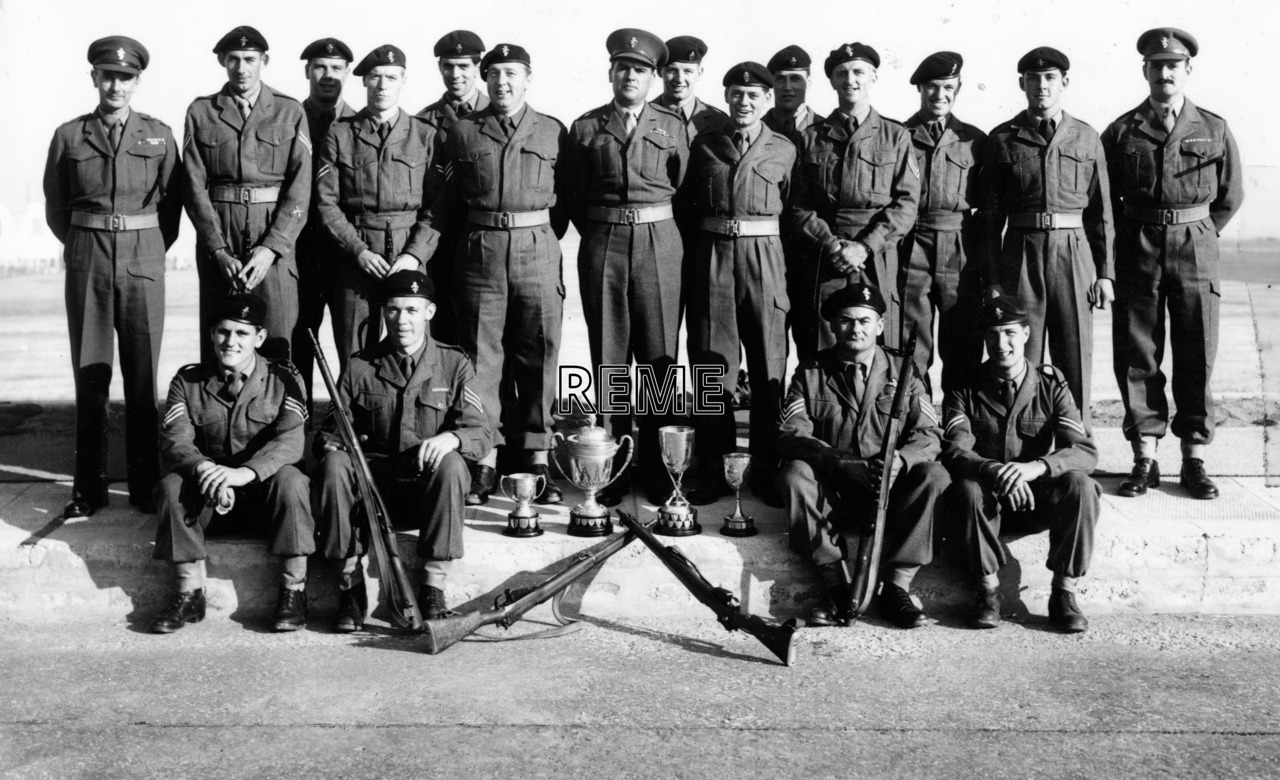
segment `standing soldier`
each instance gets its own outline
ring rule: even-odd
[[[663,40],[643,30],[623,29],[613,32],[605,42],[611,58],[613,101],[582,116],[570,126],[567,162],[568,208],[582,239],[579,252],[579,282],[594,366],[626,366],[635,358],[637,367],[651,367],[660,382],[677,359],[683,260],[681,237],[674,220],[673,201],[684,177],[689,149],[684,121],[673,111],[646,102],[655,75],[668,55]],[[643,479],[649,498],[661,501],[671,486],[659,454],[658,434],[659,416],[651,413],[639,418]],[[625,475],[603,491],[605,504],[617,503],[627,491],[629,480]],[[615,436],[630,432],[630,414],[611,418]]]
[[[561,502],[562,493],[551,479],[546,459],[554,425],[551,408],[555,399],[564,295],[559,239],[568,227],[567,211],[557,200],[568,133],[559,120],[537,113],[524,99],[533,77],[528,51],[515,44],[499,44],[480,62],[491,102],[488,108],[458,121],[444,143],[439,166],[447,178],[439,199],[438,219],[459,231],[454,280],[460,345],[476,364],[478,390],[495,443],[527,451],[531,471],[546,476],[546,487],[535,501],[544,504]],[[485,503],[496,486],[496,450],[481,459],[466,503],[473,505]],[[508,367],[517,398],[505,409],[499,400],[502,377]]]
[[[702,482],[691,494],[691,503],[705,505],[730,492],[723,476],[722,456],[735,450],[736,432],[729,392],[740,366],[740,350],[745,347],[749,372],[755,378],[750,415],[751,490],[770,506],[782,506],[776,482],[776,429],[787,355],[786,318],[789,309],[779,219],[789,196],[796,151],[792,143],[763,124],[762,118],[772,101],[772,76],[762,64],[745,61],[731,68],[722,79],[731,113],[728,125],[694,140],[687,174],[701,233],[691,272],[688,339],[691,364],[725,367],[716,399],[724,405],[723,415],[700,415],[695,420]]]
[[[156,491],[159,517],[153,559],[170,562],[177,588],[171,603],[152,620],[152,632],[171,633],[206,616],[204,587],[207,532],[222,529],[269,535],[268,553],[280,557],[281,581],[274,626],[277,631],[292,631],[305,627],[307,556],[316,551],[308,479],[295,465],[302,460],[307,414],[301,379],[290,363],[265,359],[258,351],[267,338],[265,305],[256,295],[236,294],[219,299],[210,314],[215,323],[207,334],[215,355],[199,363],[182,367],[171,382],[161,437],[161,452],[166,473]]]
[[[766,113],[763,121],[771,130],[788,138],[801,150],[804,131],[824,118],[805,103],[810,79],[811,57],[798,45],[789,45],[776,53],[770,60],[767,66],[773,78],[775,106]],[[788,327],[794,334],[794,342],[805,347],[798,350],[800,359],[811,357],[811,348],[816,349],[819,324],[816,310],[798,303],[813,297],[817,284],[817,254],[808,243],[798,238],[790,225],[784,223],[782,230],[786,267],[788,296],[792,302]]]
[[[1168,427],[1168,407],[1160,365],[1164,350],[1166,306],[1173,354],[1173,395],[1177,410],[1171,429],[1182,442],[1181,484],[1197,499],[1215,499],[1219,492],[1203,467],[1205,451],[1213,437],[1215,420],[1210,381],[1217,347],[1219,295],[1217,238],[1243,202],[1242,170],[1238,149],[1224,119],[1192,103],[1183,94],[1199,44],[1188,32],[1172,28],[1147,30],[1137,41],[1151,97],[1113,122],[1103,134],[1117,222],[1116,258],[1117,284],[1113,329],[1114,369],[1125,406],[1124,433],[1133,446],[1135,461],[1131,475],[1120,485],[1119,495],[1137,496],[1160,484],[1155,448]]]
[[[976,225],[970,215],[977,202],[977,162],[981,160],[986,134],[953,116],[953,107],[961,88],[962,55],[944,51],[925,57],[910,79],[920,94],[920,110],[904,124],[911,133],[921,179],[919,205],[915,226],[900,246],[900,267],[905,269],[904,321],[920,323],[916,360],[928,387],[928,369],[933,359],[933,330],[936,323],[938,332],[937,353],[942,362],[942,389],[946,391],[982,359],[982,339],[972,320],[982,294],[977,265],[968,265]]]
[[[352,72],[362,79],[367,93],[367,106],[352,117],[335,124],[320,151],[316,170],[317,212],[340,260],[334,271],[341,291],[334,302],[336,342],[343,367],[351,354],[372,347],[380,340],[381,328],[377,291],[383,278],[400,270],[421,270],[434,251],[437,234],[430,224],[430,177],[436,132],[428,122],[397,108],[406,77],[406,58],[401,49],[388,43],[368,53]]]
[[[416,574],[420,582],[418,600],[426,619],[439,619],[445,612],[444,586],[450,562],[462,557],[464,496],[471,481],[465,460],[483,456],[491,445],[470,362],[458,348],[439,344],[429,335],[428,322],[436,312],[430,279],[415,269],[390,274],[381,284],[382,311],[389,337],[368,351],[352,357],[337,386],[344,407],[352,412],[352,423],[381,494],[389,501],[392,520],[413,525],[419,532]],[[368,603],[361,559],[365,547],[353,531],[351,514],[357,502],[355,468],[331,419],[315,442],[321,463],[313,494],[324,557],[342,561],[337,632],[357,631],[363,626]]]
[[[213,50],[229,79],[219,92],[195,99],[188,109],[185,124],[184,157],[186,210],[198,234],[198,268],[200,276],[200,318],[202,331],[212,327],[211,315],[219,300],[236,291],[253,291],[266,301],[268,340],[261,352],[271,357],[288,357],[290,339],[298,317],[298,286],[294,244],[307,218],[311,183],[311,147],[305,112],[298,101],[275,92],[261,81],[262,70],[269,60],[267,40],[253,27],[238,26],[221,38]],[[203,343],[202,357],[211,357],[211,342]]]
[[[318,200],[313,179],[308,221],[299,235],[297,257],[298,267],[299,315],[291,343],[293,361],[303,379],[308,399],[312,397],[314,350],[308,331],[319,333],[327,301],[330,307],[331,326],[336,338],[338,334],[335,304],[341,289],[337,282],[340,259],[324,232],[317,211]],[[355,112],[342,98],[342,89],[354,55],[343,42],[335,38],[325,38],[312,42],[302,53],[310,94],[303,102],[310,137],[315,148],[323,150],[325,138],[336,121],[352,116]]]
[[[114,353],[113,332],[120,333],[120,354],[126,405],[127,478],[130,502],[152,512],[152,492],[158,478],[156,377],[163,330],[165,254],[178,235],[181,210],[181,185],[177,145],[167,124],[130,109],[130,102],[150,58],[146,47],[132,38],[113,36],[94,41],[87,52],[98,97],[98,109],[58,127],[51,143],[44,176],[46,220],[53,233],[65,246],[65,294],[76,395],[76,460],[72,499],[63,510],[64,518],[87,517],[108,503],[106,460],[108,441],[107,411]]]
[[[480,37],[471,31],[455,29],[435,43],[434,51],[445,89],[442,98],[421,110],[417,115],[436,127],[438,140],[441,144],[458,120],[488,107],[489,99],[479,84],[480,64],[485,48]],[[427,264],[427,272],[433,281],[437,314],[430,322],[433,338],[448,344],[457,344],[456,317],[452,284],[453,265],[457,235],[441,235],[434,255]]]
[[[1028,109],[993,129],[985,146],[979,186],[984,222],[984,276],[989,298],[1007,290],[1019,296],[1027,307],[1031,335],[1025,352],[1032,363],[1042,362],[1047,336],[1053,364],[1064,374],[1085,424],[1089,428],[1092,349],[1092,306],[1103,310],[1113,300],[1112,223],[1108,180],[1103,149],[1096,130],[1061,110],[1061,97],[1069,84],[1069,60],[1060,50],[1042,46],[1029,52],[1018,61],[1019,83],[1025,93]]]
[[[833,291],[858,280],[879,288],[886,302],[884,343],[899,345],[902,323],[897,244],[915,221],[919,191],[919,171],[911,145],[911,133],[898,122],[881,117],[871,104],[871,90],[877,80],[880,57],[871,46],[851,42],[831,51],[823,66],[838,99],[838,110],[803,133],[802,156],[797,176],[793,215],[797,236],[820,253],[816,294],[797,303],[806,309],[804,316],[817,321],[817,343],[796,344],[801,355],[834,345],[834,337],[828,323],[817,318],[823,302]]]
[[[703,73],[702,61],[708,49],[704,41],[692,36],[679,36],[664,42],[668,52],[667,64],[662,68],[663,92],[654,102],[664,107],[676,111],[685,123],[690,143],[701,134],[721,128],[728,120],[727,115],[719,109],[705,103],[696,96],[696,87]]]

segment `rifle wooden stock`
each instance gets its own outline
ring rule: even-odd
[[[493,609],[453,614],[441,619],[425,621],[425,629],[429,639],[428,653],[433,655],[442,652],[483,626],[497,624],[507,629],[534,607],[552,598],[558,599],[572,583],[635,540],[636,534],[630,531],[625,534],[612,537],[601,545],[578,554],[566,568],[534,588],[509,589],[495,599]],[[563,628],[575,621],[564,622],[553,602],[553,609]],[[561,633],[560,629],[551,629],[537,634],[547,636]]]
[[[719,622],[729,631],[741,630],[754,636],[787,666],[793,665],[796,657],[794,634],[798,627],[795,620],[779,625],[754,615],[742,613],[739,599],[731,591],[711,585],[695,564],[688,559],[678,547],[664,545],[647,529],[626,513],[619,512],[619,520],[647,546],[696,599],[715,613]]]
[[[423,630],[422,614],[413,592],[413,588],[400,556],[397,539],[385,502],[379,492],[347,411],[344,407],[335,381],[314,331],[308,328],[308,334],[314,346],[315,358],[332,401],[332,413],[336,421],[339,435],[351,458],[355,473],[359,498],[359,508],[366,522],[371,547],[378,565],[380,586],[393,622],[399,626],[417,632]]]
[[[884,532],[892,483],[890,478],[897,449],[897,443],[906,410],[905,405],[910,399],[909,389],[914,373],[914,354],[917,341],[918,323],[913,323],[903,353],[897,376],[897,385],[881,451],[882,465],[876,507],[873,523],[860,534],[850,576],[851,610],[856,617],[864,614],[873,598],[878,580],[878,571],[883,546]]]

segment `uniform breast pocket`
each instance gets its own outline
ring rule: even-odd
[[[964,146],[948,148],[945,155],[946,164],[944,174],[945,178],[944,185],[946,193],[956,196],[962,196],[966,193],[971,170],[975,162],[971,148]]]
[[[1130,197],[1138,195],[1148,198],[1159,198],[1159,193],[1154,191],[1159,182],[1156,173],[1156,149],[1152,146],[1131,146],[1120,149],[1120,167],[1122,180],[1111,185],[1120,188],[1119,195]]]
[[[1039,196],[1041,191],[1041,160],[1039,151],[1033,148],[1014,148],[1003,151],[999,158],[999,164],[1006,182],[1010,189],[1006,194],[1014,198],[1021,196]],[[1010,203],[1011,206],[1018,206],[1023,204]]]
[[[199,410],[191,415],[192,422],[197,432],[197,446],[203,451],[212,455],[223,454],[224,444],[227,438],[228,416],[228,410],[220,405],[214,405]]]
[[[521,147],[520,154],[520,164],[524,187],[548,193],[554,189],[554,172],[557,156],[557,151],[554,147],[538,146]]]
[[[420,155],[416,155],[411,152],[403,152],[393,155],[394,167],[394,185],[396,195],[401,202],[399,206],[405,208],[411,208],[422,201],[423,181],[425,166],[425,159]]]
[[[279,415],[279,408],[260,398],[252,402],[246,410],[246,416],[249,422],[251,436],[255,435],[260,431],[271,426]]]
[[[1086,194],[1093,179],[1095,161],[1093,155],[1088,151],[1082,148],[1072,147],[1063,147],[1059,152],[1059,184],[1066,191],[1078,194]]]
[[[839,403],[833,399],[821,398],[813,398],[808,401],[807,411],[813,425],[813,435],[817,438],[830,442],[835,441],[843,418],[843,411]]]
[[[497,159],[493,149],[486,147],[477,147],[466,150],[454,164],[454,175],[458,177],[466,198],[478,198],[497,188]]]
[[[292,140],[295,134],[293,128],[283,125],[268,125],[257,129],[256,134],[259,144],[259,167],[262,173],[271,176],[283,176],[286,171],[292,146]]]
[[[601,134],[591,140],[586,152],[590,165],[589,175],[597,180],[597,184],[605,186],[618,186],[621,182],[621,165],[620,158],[622,151],[612,137],[606,134]]]
[[[71,182],[71,196],[100,193],[109,188],[109,171],[111,164],[110,159],[88,144],[68,149],[66,155]]]
[[[988,457],[1002,453],[1003,449],[1000,443],[1000,426],[996,420],[970,418],[971,424],[971,430],[975,439],[975,449],[981,454]]]
[[[1022,442],[1022,449],[1023,453],[1032,452],[1049,452],[1052,448],[1052,440],[1054,429],[1047,418],[1041,417],[1020,417],[1017,423],[1017,430],[1019,438]]]
[[[149,192],[157,184],[160,168],[166,148],[161,145],[154,145],[142,143],[130,147],[128,151],[129,161],[127,168],[128,184],[129,188],[136,192]]]
[[[834,180],[833,172],[839,163],[838,156],[828,151],[817,151],[806,154],[800,165],[799,175],[803,178],[806,186],[811,192],[829,194]]]
[[[1212,199],[1217,181],[1216,173],[1217,163],[1223,156],[1222,144],[1202,143],[1188,144],[1184,143],[1179,150],[1178,171],[1175,175],[1177,180],[1180,199],[1196,201]]]
[[[358,436],[367,436],[371,444],[387,440],[391,435],[395,405],[395,397],[386,394],[360,393],[352,402],[353,425]]]
[[[857,188],[864,193],[872,193],[878,195],[888,195],[891,188],[895,151],[891,148],[872,147],[858,150],[856,170],[857,180]]]
[[[436,435],[443,424],[450,405],[447,392],[433,391],[424,386],[417,396],[416,403],[416,434],[423,439]]]
[[[665,175],[671,156],[674,152],[677,141],[669,136],[651,132],[644,136],[644,141],[642,147],[642,168],[647,177],[661,179]]]
[[[780,189],[780,183],[786,175],[786,171],[782,165],[761,165],[753,170],[754,175],[751,180],[751,190],[750,199],[752,213],[760,215],[778,215],[781,211],[782,205]]]
[[[230,131],[217,130],[197,133],[196,141],[197,149],[205,166],[208,178],[212,180],[226,181],[237,179],[239,175],[238,155],[239,151],[238,136]]]

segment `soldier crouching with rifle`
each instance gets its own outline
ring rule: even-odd
[[[294,466],[303,459],[307,405],[301,377],[287,360],[266,360],[258,351],[268,337],[266,305],[259,297],[241,293],[219,300],[211,311],[213,357],[180,369],[170,385],[160,441],[161,456],[166,473],[155,490],[159,522],[153,558],[171,562],[178,590],[170,604],[152,620],[152,632],[169,633],[205,618],[204,568],[206,532],[230,529],[268,535],[268,551],[281,559],[282,577],[274,625],[277,631],[293,631],[305,626],[307,556],[315,551],[314,524],[310,509],[308,478]]]
[[[799,364],[783,405],[778,449],[783,462],[779,480],[789,516],[791,548],[811,558],[830,587],[807,621],[814,626],[847,625],[856,615],[859,596],[848,587],[858,572],[848,571],[861,535],[875,516],[883,466],[884,441],[899,379],[897,365],[875,342],[884,329],[885,302],[876,287],[854,283],[831,294],[820,311],[836,335],[836,345]],[[902,629],[924,625],[926,617],[908,595],[915,572],[933,559],[933,526],[942,506],[939,500],[950,482],[945,468],[934,460],[940,451],[940,429],[922,382],[911,375],[904,423],[891,451],[896,451],[889,471],[888,522],[884,530],[886,571],[879,601],[880,615]]]
[[[978,582],[977,600],[968,621],[972,628],[995,628],[1001,620],[998,571],[1008,561],[1000,538],[1002,522],[1050,529],[1048,568],[1054,573],[1049,604],[1049,624],[1069,634],[1086,631],[1088,623],[1075,601],[1076,583],[1090,563],[1100,502],[1100,488],[1089,475],[1098,462],[1097,449],[1083,423],[1064,375],[1051,365],[1033,366],[1023,357],[1030,334],[1027,309],[1018,297],[1006,295],[989,301],[982,314],[988,361],[976,369],[965,383],[948,391],[944,401],[945,437],[942,459],[955,480],[946,499],[948,513],[959,528],[966,567]]]
[[[462,557],[464,498],[471,483],[466,459],[476,460],[488,453],[492,443],[481,401],[473,387],[475,372],[468,358],[457,348],[437,343],[429,334],[428,323],[435,313],[433,283],[420,271],[403,270],[387,276],[382,286],[383,316],[389,334],[380,344],[352,356],[338,384],[338,394],[365,452],[379,492],[388,498],[392,518],[415,518],[419,529],[417,577],[420,581],[417,601],[426,620],[443,618],[446,608],[444,589],[449,562]],[[321,462],[312,495],[324,557],[343,561],[337,631],[350,632],[362,629],[368,603],[361,557],[365,546],[353,531],[352,511],[358,502],[355,467],[330,418],[315,442]]]

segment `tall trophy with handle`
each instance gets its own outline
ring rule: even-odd
[[[672,477],[674,488],[672,495],[659,509],[657,522],[654,528],[656,534],[679,537],[700,534],[702,529],[697,520],[697,511],[684,497],[681,486],[683,474],[690,467],[694,452],[694,429],[689,426],[666,426],[659,429],[660,450],[663,462]]]
[[[591,537],[611,534],[613,530],[609,510],[597,502],[596,495],[625,471],[630,462],[634,447],[630,435],[625,435],[618,441],[603,428],[596,426],[586,426],[577,433],[567,436],[557,432],[553,440],[555,445],[555,465],[562,475],[585,493],[585,500],[571,510],[568,531],[570,535]],[[614,457],[624,442],[628,445],[627,459],[617,474],[613,474]],[[563,449],[568,455],[568,469],[561,464],[560,453]]]

